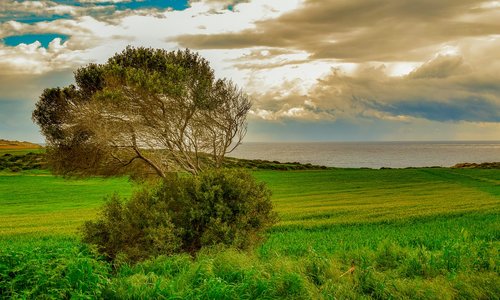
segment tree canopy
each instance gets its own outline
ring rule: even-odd
[[[142,176],[153,174],[163,177],[170,171],[183,170],[196,174],[208,166],[219,167],[225,155],[239,145],[246,132],[246,117],[251,105],[248,96],[230,80],[216,78],[207,60],[187,49],[183,51],[168,51],[160,49],[127,47],[124,51],[113,56],[104,64],[90,64],[74,71],[75,83],[66,87],[46,88],[41,95],[32,116],[46,138],[49,162],[56,173],[68,175],[107,175],[130,174]]]

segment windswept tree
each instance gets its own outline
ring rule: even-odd
[[[215,79],[214,73],[207,60],[188,50],[170,52],[158,49],[127,47],[124,51],[112,57],[104,64],[90,64],[75,71],[75,84],[62,88],[49,88],[44,90],[33,113],[33,119],[40,127],[46,138],[48,160],[54,171],[59,174],[80,176],[129,174],[143,176],[152,173],[164,178],[169,171],[183,170],[196,174],[208,166],[220,167],[225,155],[239,145],[246,132],[246,117],[251,105],[247,95],[228,79]]]

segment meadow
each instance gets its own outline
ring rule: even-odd
[[[157,298],[174,299],[400,299],[497,299],[500,294],[500,171],[493,169],[420,168],[416,169],[341,169],[290,171],[259,170],[252,172],[257,179],[266,182],[273,192],[273,201],[281,221],[268,232],[266,241],[254,251],[246,252],[216,248],[205,249],[194,258],[184,254],[160,257],[132,265],[119,261],[112,265],[100,258],[92,248],[79,242],[77,229],[85,220],[94,219],[104,196],[116,192],[127,197],[135,187],[125,178],[70,180],[52,176],[46,171],[0,172],[0,298],[72,298],[141,299]]]

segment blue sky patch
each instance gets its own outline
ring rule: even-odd
[[[121,2],[115,3],[111,1],[100,2],[96,3],[82,3],[77,0],[55,0],[54,2],[61,4],[75,6],[86,6],[84,7],[93,6],[115,6],[117,10],[136,9],[150,8],[165,9],[170,7],[176,10],[183,10],[189,7],[188,0],[153,0],[139,1],[135,0],[128,2]]]
[[[141,2],[136,1],[119,3],[116,3],[115,6],[118,9],[116,10],[134,9],[155,8],[160,9],[166,9],[170,7],[175,10],[185,10],[188,6],[188,1],[184,0],[149,0],[147,1],[139,1]]]
[[[244,0],[233,0],[235,1],[231,1],[233,2],[227,6],[227,9],[231,11],[234,11],[235,5],[240,4],[238,3],[248,2]]]
[[[13,20],[19,22],[29,24],[33,24],[39,22],[47,21],[48,22],[60,19],[72,19],[71,15],[67,14],[61,15],[53,15],[49,16],[45,15],[36,15],[32,14],[26,15],[18,14],[14,14],[14,15],[6,17],[0,17],[0,23],[9,21]]]
[[[68,40],[69,36],[61,34],[52,33],[48,34],[32,34],[18,35],[6,37],[2,39],[3,43],[9,46],[16,46],[22,43],[30,44],[38,40],[42,45],[43,47],[47,48],[49,43],[54,39],[58,37],[62,39],[63,42]]]
[[[52,0],[52,2],[65,5],[74,6],[84,6],[89,4],[87,3],[81,3],[80,1],[76,0]]]

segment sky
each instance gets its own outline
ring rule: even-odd
[[[31,120],[31,113],[43,89],[72,84],[74,70],[89,63],[102,63],[128,45],[161,48],[172,50],[190,48],[209,60],[217,76],[231,79],[251,97],[253,105],[248,117],[247,142],[314,141],[367,141],[500,140],[500,1],[450,0],[378,0],[182,0],[42,0],[38,1],[0,0],[0,138],[43,143],[44,139]]]

